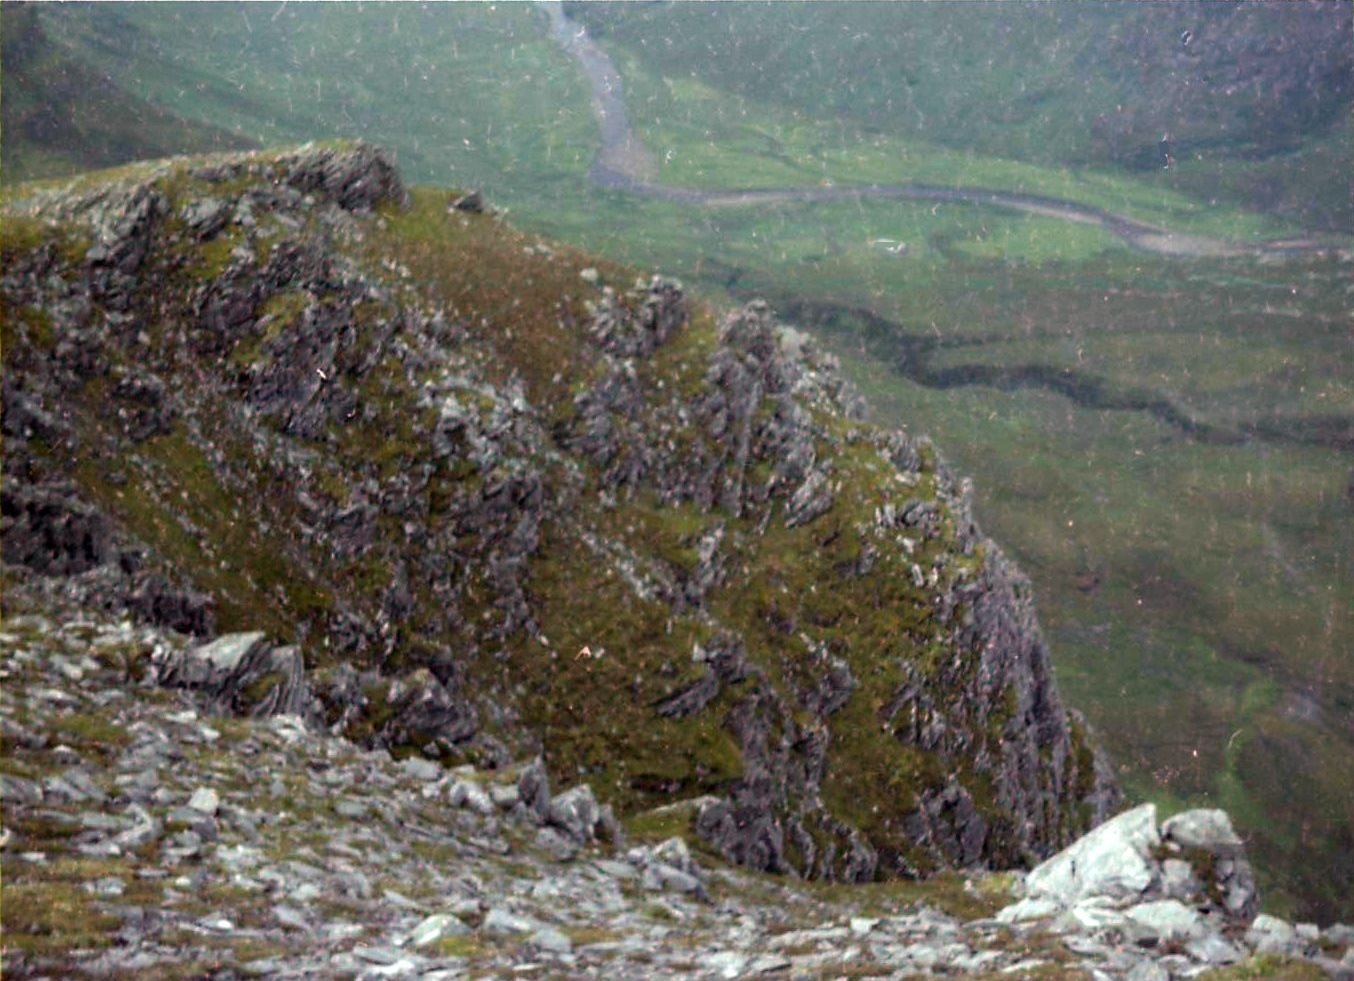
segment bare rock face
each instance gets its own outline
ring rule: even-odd
[[[1190,955],[1207,963],[1225,963],[1241,959],[1243,953],[1227,936],[1235,937],[1242,925],[1254,922],[1246,942],[1257,950],[1288,954],[1301,953],[1288,925],[1276,920],[1278,933],[1287,927],[1287,939],[1273,940],[1265,917],[1257,918],[1258,894],[1253,873],[1226,812],[1201,808],[1176,815],[1157,827],[1155,804],[1145,804],[1115,816],[1032,870],[1024,879],[1024,897],[998,912],[997,920],[1030,928],[1041,926],[1058,933],[1092,931],[1101,937],[1151,946],[1173,944],[1185,947]]]
[[[545,849],[572,853],[623,814],[690,799],[693,831],[729,859],[763,870],[852,881],[1044,858],[1111,813],[1118,793],[1083,726],[1061,705],[1025,580],[972,522],[968,484],[952,473],[928,439],[869,427],[831,360],[759,302],[704,321],[674,281],[649,276],[624,289],[503,227],[492,211],[410,199],[387,155],[359,144],[150,166],[118,181],[24,198],[10,215],[37,245],[7,251],[0,286],[6,308],[4,560],[47,593],[196,636],[154,665],[158,682],[193,690],[219,712],[294,716],[369,748],[385,747],[428,767],[539,757],[512,797],[539,820]],[[582,772],[614,799],[549,794],[549,777],[572,784]],[[644,859],[645,872],[698,889],[680,862]],[[461,251],[450,260],[426,230],[438,221]],[[1219,855],[1218,870],[1230,862],[1242,907],[1246,880],[1234,856]],[[483,809],[487,791],[461,794]]]

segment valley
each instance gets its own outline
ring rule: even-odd
[[[673,273],[716,303],[767,297],[786,320],[811,328],[841,359],[880,423],[930,435],[959,471],[975,477],[977,518],[1031,576],[1064,695],[1094,723],[1132,792],[1167,807],[1226,806],[1250,840],[1268,907],[1290,915],[1348,919],[1350,898],[1330,883],[1354,879],[1354,623],[1354,524],[1350,523],[1354,421],[1348,209],[1348,122],[1313,108],[1305,131],[1258,150],[1209,149],[1201,116],[1188,116],[1197,155],[1167,173],[1071,152],[1079,134],[1052,109],[1074,99],[1051,81],[1102,24],[1092,12],[1059,26],[1050,11],[1011,27],[1010,53],[1033,31],[1059,50],[1047,63],[984,67],[964,44],[927,54],[907,35],[913,125],[881,101],[890,60],[857,59],[874,88],[833,112],[827,90],[770,77],[759,99],[750,58],[694,60],[690,50],[741,36],[719,24],[671,26],[694,12],[659,7],[555,10],[556,28],[575,16],[622,86],[625,126],[596,126],[589,74],[550,37],[547,11],[523,6],[402,9],[397,33],[379,11],[289,9],[263,27],[254,8],[127,5],[40,16],[51,39],[141,99],[243,141],[359,136],[394,148],[411,181],[481,190],[525,227],[631,264]],[[803,33],[817,39],[817,62],[797,34],[785,57],[821,81],[851,48],[826,12],[811,8]],[[968,66],[944,129],[923,81],[942,75],[950,57]],[[1043,92],[1023,123],[994,121],[1002,85]],[[1249,194],[1265,167],[1290,174],[1266,193],[1286,205],[1259,211]],[[1139,101],[1138,145],[1168,101],[1160,89]],[[1161,56],[1163,78],[1196,70],[1176,52]],[[1085,99],[1105,103],[1113,78]],[[1224,73],[1227,50],[1205,56]],[[1340,61],[1321,47],[1316,65]],[[729,24],[749,14],[729,4]]]

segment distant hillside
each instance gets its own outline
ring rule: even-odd
[[[1297,217],[1312,227],[1350,230],[1349,117],[1354,63],[1349,2],[1292,3],[717,3],[566,3],[569,15],[649,69],[674,79],[692,77],[729,94],[801,111],[809,117],[842,119],[866,135],[875,130],[982,153],[1062,166],[1101,165],[1137,172],[1160,168],[1159,142],[1169,135],[1176,168],[1171,183],[1183,190]]]
[[[188,120],[167,109],[122,90],[111,78],[90,67],[46,33],[38,10],[30,4],[6,2],[0,26],[3,48],[0,52],[0,113],[4,122],[0,137],[0,172],[6,182],[66,174],[152,157],[253,147],[253,140],[198,121]]]

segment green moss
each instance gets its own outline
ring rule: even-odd
[[[125,523],[134,534],[151,545],[168,563],[181,570],[192,570],[195,583],[215,598],[219,629],[262,629],[280,639],[295,639],[299,623],[319,619],[332,607],[331,590],[310,569],[295,545],[260,533],[260,525],[288,521],[288,498],[267,493],[267,484],[260,480],[259,493],[241,496],[223,484],[211,461],[185,432],[177,430],[145,440],[138,449],[146,465],[128,469],[132,479],[125,488],[108,483],[99,460],[85,456],[74,462],[73,475],[87,495]],[[252,463],[253,450],[240,447],[237,464]],[[177,516],[187,517],[193,524],[187,527]],[[202,529],[202,535],[190,533],[191,526]],[[97,433],[102,424],[88,420]]]
[[[56,346],[57,339],[53,323],[49,314],[40,308],[29,305],[13,308],[5,300],[0,300],[0,346],[9,358],[15,358],[16,349],[28,345],[47,352]]]
[[[102,757],[107,757],[130,744],[131,738],[122,726],[110,722],[100,714],[78,712],[54,716],[48,724],[49,730],[60,740],[82,754],[91,754]]]
[[[219,278],[233,260],[233,250],[244,242],[244,233],[242,229],[233,226],[225,229],[216,237],[197,246],[184,269],[184,273],[193,281],[209,282]]]
[[[428,949],[438,957],[475,959],[486,953],[488,948],[482,939],[472,936],[449,936],[440,938],[432,943]]]
[[[1317,965],[1308,961],[1266,954],[1261,954],[1227,967],[1206,972],[1197,976],[1200,981],[1261,981],[1265,979],[1288,981],[1322,981],[1328,975]]]
[[[92,859],[49,855],[48,862],[17,867],[7,866],[2,920],[6,947],[38,954],[65,954],[74,950],[104,947],[114,942],[121,918],[99,908],[99,904],[84,887],[89,881],[110,876],[122,879],[126,890],[120,901],[150,905],[160,901],[160,884],[135,878],[133,863],[127,859]]]
[[[671,805],[666,807],[632,814],[626,817],[623,822],[624,830],[629,838],[645,841],[660,841],[675,837],[689,837],[692,831],[695,814],[694,809]]]
[[[272,361],[263,352],[300,318],[304,312],[314,301],[310,294],[301,290],[286,290],[268,296],[256,312],[263,328],[261,332],[240,340],[229,354],[228,362],[234,366],[243,367],[263,361]]]

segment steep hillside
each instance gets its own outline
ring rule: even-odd
[[[754,868],[855,881],[1046,855],[1106,814],[1117,794],[1079,724],[1060,705],[1025,583],[971,522],[968,493],[927,440],[858,423],[829,363],[757,303],[715,321],[668,280],[641,278],[513,231],[473,198],[405,188],[386,157],[362,145],[132,167],[10,202],[4,222],[4,560],[90,602],[195,635],[258,629],[267,639],[224,678],[195,679],[239,712],[294,711],[363,743],[441,761],[493,767],[539,753],[554,776],[585,777],[625,817],[698,796],[694,832],[725,856]]]
[[[48,36],[36,9],[29,4],[6,2],[3,9],[3,49],[0,53],[0,112],[3,116],[3,138],[0,142],[0,169],[6,182],[65,174],[177,153],[194,153],[245,148],[255,144],[249,139],[203,123],[187,120],[164,108],[128,93]]]

